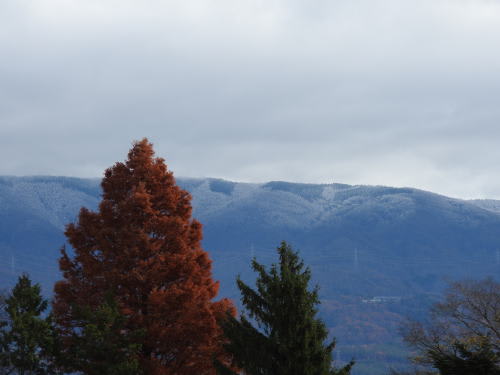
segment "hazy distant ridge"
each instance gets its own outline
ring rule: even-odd
[[[421,316],[448,279],[500,276],[500,200],[459,200],[416,189],[338,184],[304,184],[275,181],[259,184],[234,182],[217,179],[178,178],[178,183],[193,194],[194,215],[204,226],[204,246],[213,260],[214,275],[221,283],[220,295],[239,300],[234,281],[237,273],[247,280],[254,278],[249,266],[252,256],[267,264],[276,260],[275,248],[283,238],[299,250],[308,265],[312,268],[314,281],[320,283],[321,314],[340,342],[339,348],[347,359],[356,356],[360,369],[371,369],[365,374],[374,374],[373,367],[388,363],[404,363],[406,354],[397,332],[399,321],[407,315]],[[53,283],[60,277],[57,265],[59,250],[64,243],[63,229],[67,223],[75,221],[80,207],[96,208],[100,198],[99,180],[62,177],[0,177],[0,281],[3,286],[11,286],[20,272],[28,272],[34,280],[43,283],[45,293],[50,294]],[[398,303],[368,304],[362,300],[374,300],[373,296],[389,296]]]
[[[440,263],[449,262],[445,271],[452,276],[467,272],[492,273],[491,267],[496,265],[496,252],[500,245],[500,201],[488,200],[459,200],[416,189],[338,184],[307,184],[276,181],[261,184],[232,182],[219,179],[178,178],[178,184],[192,193],[195,217],[204,224],[205,246],[216,260],[225,261],[232,255],[237,263],[230,273],[215,262],[216,272],[221,278],[230,280],[239,268],[243,268],[248,262],[250,252],[271,259],[273,248],[283,239],[287,239],[301,249],[308,260],[340,268],[333,277],[349,280],[349,285],[342,285],[340,289],[352,293],[381,293],[393,284],[393,277],[407,279],[412,288],[420,290],[429,287],[429,281],[418,281],[417,271],[430,275],[427,279],[441,277]],[[65,224],[74,221],[81,206],[95,209],[100,199],[100,180],[62,177],[0,177],[0,259],[5,269],[28,269],[35,256],[55,268],[58,251],[64,240],[62,233]],[[354,267],[367,267],[361,279],[350,274]],[[39,272],[48,280],[55,278],[55,274]],[[357,251],[357,266],[354,262],[354,251]],[[323,277],[320,270],[317,277]]]

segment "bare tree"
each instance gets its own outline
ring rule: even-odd
[[[445,294],[444,300],[434,305],[431,311],[430,320],[426,323],[411,321],[405,324],[402,331],[405,341],[418,352],[412,359],[417,363],[427,365],[437,368],[448,366],[452,362],[461,363],[462,367],[469,363],[488,363],[497,371],[500,364],[500,284],[491,278],[478,281],[462,281],[451,284]],[[494,372],[484,372],[489,374]]]

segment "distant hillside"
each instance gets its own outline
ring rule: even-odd
[[[284,238],[300,251],[307,264],[312,267],[315,280],[321,285],[322,313],[343,346],[344,356],[355,355],[377,364],[390,353],[400,359],[403,355],[389,343],[396,342],[398,320],[404,315],[420,314],[442,289],[446,280],[500,275],[500,201],[480,200],[464,201],[410,188],[396,188],[377,186],[354,186],[342,184],[302,184],[277,181],[260,184],[238,183],[216,179],[179,179],[178,183],[193,194],[194,216],[204,224],[204,245],[214,260],[214,276],[221,281],[221,295],[237,298],[234,282],[237,273],[250,280],[254,277],[248,269],[252,255],[266,264],[276,260],[274,249]],[[63,227],[75,219],[81,206],[95,209],[100,199],[99,180],[61,177],[0,177],[0,280],[3,286],[10,286],[20,272],[27,271],[49,291],[54,281],[58,279],[57,262],[60,247],[64,244]],[[376,296],[400,297],[399,302],[375,304],[362,303]],[[380,349],[377,355],[364,352],[359,343],[376,345]]]

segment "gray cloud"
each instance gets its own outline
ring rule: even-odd
[[[0,2],[0,174],[49,174],[98,177],[112,163],[124,158],[132,140],[148,136],[178,176],[210,176],[247,181],[278,179],[312,182],[337,182],[413,186],[461,197],[500,197],[500,179],[495,174],[500,157],[500,108],[497,102],[500,95],[500,2],[483,0],[408,0],[266,1],[145,1],[9,0]]]

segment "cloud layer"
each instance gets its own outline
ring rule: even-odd
[[[500,49],[500,2],[482,0],[407,0],[263,1],[197,0],[189,1],[7,0],[0,2],[0,174],[26,175],[37,174],[100,176],[105,168],[124,158],[132,140],[148,136],[177,175],[219,177],[243,181],[288,180],[310,182],[337,182],[413,186],[459,197],[500,197],[500,178],[496,172],[500,159]]]

